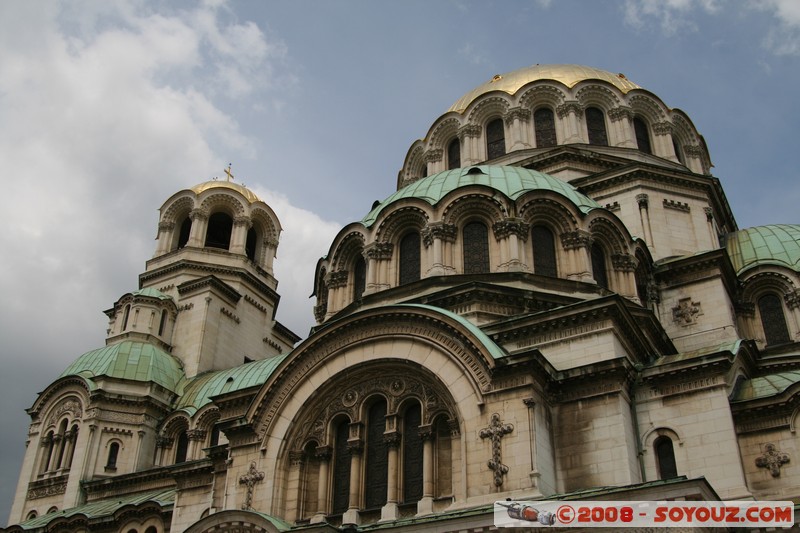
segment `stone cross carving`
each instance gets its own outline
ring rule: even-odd
[[[487,463],[488,467],[494,472],[494,484],[499,488],[503,482],[503,476],[509,471],[508,467],[501,462],[501,438],[505,435],[512,432],[514,428],[512,424],[505,424],[500,421],[500,416],[497,412],[491,415],[489,427],[480,430],[479,434],[480,438],[484,439],[489,438],[492,444],[492,457]]]
[[[790,461],[788,454],[776,450],[775,444],[768,443],[764,447],[765,451],[763,455],[756,458],[755,463],[757,467],[767,468],[773,477],[780,477],[780,467]]]
[[[242,506],[242,510],[251,510],[254,487],[255,484],[263,480],[265,476],[264,471],[257,471],[255,461],[251,462],[248,473],[239,477],[239,485],[247,485],[247,490],[245,502]]]

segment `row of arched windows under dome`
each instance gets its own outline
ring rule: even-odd
[[[555,147],[558,143],[555,114],[550,107],[539,107],[533,114],[533,136],[536,148]],[[495,118],[488,121],[485,126],[485,160],[489,161],[501,157],[507,153],[506,132],[505,124],[503,118]],[[609,139],[605,112],[599,108],[590,106],[585,109],[584,113],[586,133],[585,137],[590,145],[609,146]],[[648,154],[653,154],[653,146],[651,141],[650,126],[646,119],[638,115],[633,117],[632,121],[636,146],[641,151]],[[446,169],[460,168],[462,164],[462,140],[458,135],[446,143]],[[683,155],[678,143],[673,137],[672,142],[675,157],[683,164]],[[427,170],[423,170],[423,178],[427,174]]]
[[[234,225],[234,219],[226,213],[218,212],[209,216],[205,237],[202,245],[207,248],[212,248],[230,251]],[[180,228],[172,245],[171,250],[183,248],[189,243],[192,225],[192,218],[187,215],[180,224]],[[254,227],[250,227],[247,231],[245,243],[245,255],[252,261],[256,260],[257,247],[259,239],[258,230]]]

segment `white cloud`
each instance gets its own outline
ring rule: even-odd
[[[772,28],[764,40],[764,46],[777,55],[800,55],[800,2],[796,0],[760,0],[753,4],[758,9],[769,12],[777,19],[778,25]]]
[[[643,29],[652,21],[656,22],[666,35],[673,35],[683,31],[697,31],[697,26],[693,19],[693,11],[699,8],[707,12],[712,13],[719,9],[716,0],[626,0],[624,7],[625,23],[637,29]]]

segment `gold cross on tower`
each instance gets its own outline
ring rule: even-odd
[[[231,166],[232,166],[229,162],[229,165],[224,171],[227,176],[226,181],[230,182],[231,181],[235,178],[234,177],[231,171]]]

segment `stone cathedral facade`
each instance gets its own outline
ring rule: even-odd
[[[702,137],[688,116],[622,75],[575,65],[537,65],[495,77],[462,97],[408,151],[393,193],[340,231],[316,268],[313,291],[317,324],[304,340],[275,320],[280,296],[272,268],[282,226],[272,209],[244,186],[221,179],[176,192],[161,206],[156,248],[137,284],[109,307],[106,345],[78,357],[35,401],[8,531],[156,533],[394,531],[410,532],[491,531],[493,501],[544,499],[800,500],[800,224],[738,228]]]

